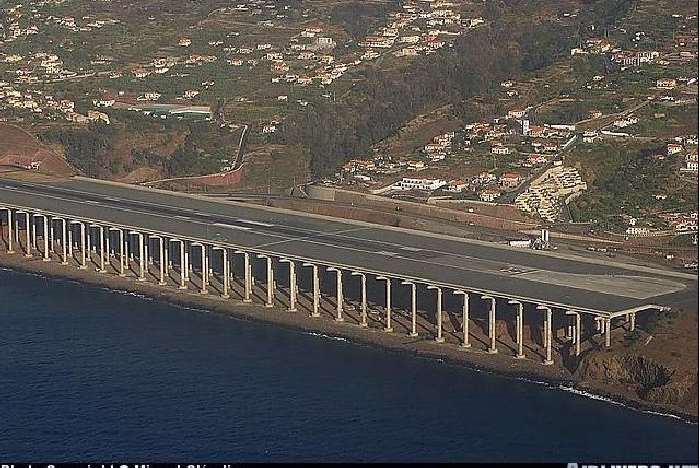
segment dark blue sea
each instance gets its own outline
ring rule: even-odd
[[[72,282],[4,270],[0,272],[0,456],[6,460],[43,461],[99,460],[162,461],[536,461],[698,462],[698,427],[670,417],[649,414],[543,385],[501,377],[338,340],[173,306],[121,292],[86,287]]]

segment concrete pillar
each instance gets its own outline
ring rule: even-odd
[[[183,290],[187,289],[186,275],[185,273],[186,269],[185,246],[185,241],[180,239],[175,240],[180,243],[180,284],[179,289]]]
[[[635,331],[636,319],[636,312],[631,312],[630,315],[630,331]]]
[[[428,289],[432,289],[436,291],[436,332],[435,341],[438,343],[443,343],[445,340],[442,334],[442,287],[432,286],[433,285],[429,286],[428,285]]]
[[[509,300],[508,303],[516,305],[517,309],[516,316],[516,342],[517,348],[515,358],[521,359],[525,358],[523,351],[523,305],[520,301],[514,300]]]
[[[297,309],[297,296],[298,288],[297,284],[296,267],[294,260],[288,259],[281,259],[280,261],[289,265],[289,277],[290,297],[289,312],[295,312]]]
[[[92,245],[91,238],[91,226],[87,225],[85,229],[86,241],[85,239],[86,249],[86,261],[91,261],[91,249]]]
[[[183,240],[184,250],[183,256],[184,260],[184,274],[185,282],[189,284],[190,278],[190,273],[191,269],[190,260],[190,246],[186,240]]]
[[[145,272],[145,263],[144,252],[145,254],[144,245],[144,235],[140,232],[134,231],[138,238],[138,246],[139,252],[138,250],[139,262],[139,272],[137,280],[141,282],[146,281]]]
[[[492,301],[489,309],[488,326],[488,330],[489,334],[490,344],[487,350],[488,354],[496,354],[498,351],[496,345],[496,300],[493,296],[483,295],[482,298],[483,299]]]
[[[250,254],[246,252],[243,252],[244,258],[244,293],[243,302],[252,302],[252,272],[250,258]]]
[[[379,276],[375,279],[382,280],[386,281],[386,322],[384,330],[386,332],[392,332],[393,330],[391,322],[391,278],[382,276]]]
[[[10,254],[14,253],[13,244],[14,239],[13,238],[14,232],[15,230],[13,224],[13,210],[10,208],[6,208],[8,220],[8,228],[7,253]]]
[[[463,296],[462,323],[462,340],[461,347],[464,349],[468,349],[472,346],[469,341],[469,304],[469,293],[461,290],[457,290],[452,293],[454,294]]]
[[[123,229],[118,229],[119,234],[120,256],[119,260],[120,264],[119,271],[119,276],[124,278],[125,274],[125,244],[124,233]]]
[[[611,346],[611,319],[607,317],[604,321],[605,344],[605,347],[608,348]]]
[[[368,327],[367,302],[366,276],[366,274],[359,272],[351,272],[351,276],[359,276],[361,281],[361,308],[360,327]]]
[[[416,324],[417,316],[417,311],[416,288],[416,284],[412,282],[408,281],[404,281],[401,285],[407,285],[411,286],[411,306],[412,322],[411,331],[409,332],[409,336],[414,337],[418,337],[417,328],[417,322]]]
[[[572,316],[574,323],[573,328],[573,332],[572,341],[575,346],[575,356],[579,356],[581,352],[581,326],[580,313],[572,310],[566,312],[567,315]]]
[[[537,308],[545,311],[544,330],[545,360],[544,358],[543,365],[552,365],[554,362],[552,358],[552,314],[551,309],[552,308],[540,305]]]
[[[167,278],[169,276],[170,254],[169,256],[170,246],[170,239],[166,237],[162,238],[164,251],[163,252],[164,256],[162,261],[163,261],[164,274]]]
[[[272,262],[272,258],[266,255],[259,255],[256,257],[266,260],[266,300],[265,307],[272,308],[274,305],[274,272]]]
[[[208,266],[207,257],[208,255],[206,245],[198,243],[193,245],[200,247],[201,253],[201,285],[200,294],[208,294],[208,290],[207,288],[208,282]]]
[[[336,314],[335,321],[340,322],[345,321],[342,315],[343,311],[343,292],[342,273],[342,269],[331,267],[326,270],[336,272]]]
[[[84,222],[79,222],[80,230],[80,237],[81,259],[79,269],[87,269],[86,254],[86,231]]]
[[[107,226],[105,230],[105,251],[106,271],[111,268],[112,264],[111,257],[111,237],[112,227]]]
[[[104,228],[101,224],[97,226],[99,233],[99,249],[100,267],[99,271],[103,273],[106,272],[105,267],[105,249]]]
[[[214,249],[222,250],[223,277],[223,289],[221,297],[225,299],[229,298],[230,280],[230,265],[228,257],[228,250],[225,248],[219,248],[215,247]]]
[[[67,222],[65,218],[61,218],[62,228],[61,242],[62,250],[62,264],[65,265],[69,262],[67,260],[68,256],[67,251],[69,241],[67,238]]]
[[[29,214],[28,218],[29,216],[30,221],[27,221],[30,223],[31,227],[31,241],[32,249],[34,250],[38,250],[37,241],[35,218],[36,215],[33,215]]]
[[[48,216],[42,215],[43,240],[43,261],[46,262],[50,261],[49,233]]]
[[[28,212],[23,212],[25,215],[26,222],[25,226],[26,230],[26,239],[25,258],[32,258],[31,247],[31,214]]]
[[[313,300],[313,306],[312,310],[311,317],[316,318],[320,317],[320,287],[318,269],[318,265],[308,263],[304,263],[303,266],[307,266],[312,268],[312,278]]]
[[[165,269],[166,261],[164,257],[165,247],[164,242],[164,238],[160,236],[157,236],[159,248],[158,260],[159,266],[159,285],[164,286],[166,285],[165,276]]]

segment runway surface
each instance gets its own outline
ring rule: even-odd
[[[336,264],[400,277],[417,278],[476,291],[484,291],[581,310],[600,312],[615,312],[649,304],[668,305],[697,301],[697,276],[633,266],[510,248],[501,245],[388,228],[350,220],[324,219],[290,211],[243,204],[75,178],[38,183],[20,182],[7,179],[0,180],[0,203],[31,207],[68,216],[76,216],[183,236],[209,240],[213,243],[231,244],[283,256],[296,256],[326,264]]]

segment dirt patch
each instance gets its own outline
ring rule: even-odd
[[[0,139],[3,143],[0,147],[0,166],[16,168],[32,169],[47,174],[53,174],[63,176],[71,175],[75,173],[65,160],[62,153],[55,148],[42,144],[30,133],[17,126],[9,124],[0,124]]]

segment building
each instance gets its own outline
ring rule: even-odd
[[[671,78],[662,78],[657,80],[657,85],[656,83],[657,88],[666,89],[671,89],[675,88],[677,84],[675,79]]]
[[[445,186],[447,182],[441,179],[426,179],[404,178],[402,180],[392,185],[392,189],[399,190],[410,190],[433,191]]]
[[[487,189],[481,192],[479,196],[482,201],[487,202],[493,202],[501,195],[501,191],[498,190],[494,188],[487,188]]]
[[[502,174],[499,180],[501,187],[508,189],[512,189],[518,186],[522,180],[522,178],[520,174],[513,172],[507,172]]]
[[[511,149],[508,147],[500,145],[496,145],[491,148],[491,153],[497,155],[507,155],[511,154]]]
[[[468,184],[463,180],[458,180],[460,179],[456,180],[450,180],[447,184],[443,189],[450,192],[461,192],[463,191],[467,188]]]

